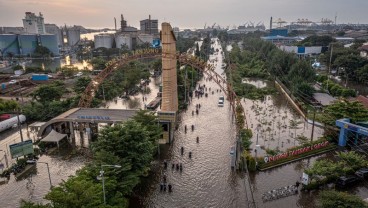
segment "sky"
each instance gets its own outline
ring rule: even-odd
[[[368,23],[368,0],[0,0],[0,26],[22,26],[22,21],[27,11],[37,13],[41,12],[44,15],[45,23],[53,23],[60,26],[65,24],[70,25],[81,25],[87,28],[114,28],[114,17],[116,17],[118,28],[120,24],[120,14],[123,14],[129,25],[139,28],[139,21],[143,19],[147,19],[150,13],[153,20],[158,18],[159,22],[169,22],[173,27],[198,29],[215,23],[224,27],[230,26],[230,28],[250,22],[257,24],[263,22],[268,29],[271,15],[274,19],[280,18],[288,22],[293,22],[298,19],[307,19],[318,22],[323,18],[334,20],[337,13],[337,23]]]

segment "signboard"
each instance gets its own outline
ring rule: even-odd
[[[294,156],[302,154],[306,152],[308,152],[315,149],[318,149],[326,147],[330,144],[329,143],[328,141],[325,141],[320,143],[305,147],[290,151],[278,154],[279,155],[271,156],[265,156],[264,158],[264,162],[266,163],[279,160],[279,159],[286,158],[292,156]]]
[[[84,115],[80,115],[82,116],[77,116],[78,119],[86,119],[101,120],[111,120],[109,116],[96,116]]]
[[[307,185],[309,184],[309,175],[303,172],[302,179],[302,184]]]
[[[10,145],[9,146],[10,152],[12,159],[26,155],[31,154],[35,153],[34,152],[32,140],[26,140],[26,141]]]

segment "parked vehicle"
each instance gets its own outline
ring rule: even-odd
[[[360,178],[363,179],[368,177],[368,168],[363,168],[359,169],[359,170],[355,172],[355,175]]]
[[[79,72],[73,76],[78,77],[79,77],[83,75],[83,72]]]
[[[218,107],[223,107],[224,105],[224,96],[220,96],[218,102]]]
[[[10,79],[9,84],[14,84],[18,82],[15,80],[11,80]]]
[[[342,176],[337,179],[336,184],[337,187],[344,188],[351,185],[355,184],[359,181],[359,177],[358,179],[357,177],[352,175],[353,176]]]

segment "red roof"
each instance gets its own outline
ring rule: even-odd
[[[368,51],[368,45],[364,45],[360,47],[359,50],[364,51]]]
[[[360,95],[356,98],[356,102],[357,101],[363,104],[365,108],[368,108],[368,98],[364,96]]]

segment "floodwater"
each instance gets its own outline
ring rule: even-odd
[[[36,173],[20,181],[16,181],[14,175],[12,174],[7,184],[0,185],[0,208],[10,208],[19,207],[20,199],[31,200],[29,201],[46,203],[47,202],[43,197],[49,192],[50,186],[47,168],[46,164],[41,163],[37,164]],[[42,155],[38,161],[48,163],[50,169],[51,181],[53,186],[58,185],[62,180],[66,180],[70,175],[75,175],[76,170],[82,167],[87,160],[80,156],[72,158],[68,160],[64,160],[59,156],[54,156]],[[4,152],[6,152],[9,162],[9,166],[17,161],[15,159],[11,159],[8,148],[10,144],[21,142],[20,133],[16,128],[0,133],[0,151],[0,161],[6,167],[5,163]],[[27,140],[27,129],[24,125],[22,129],[24,140]],[[30,139],[34,140],[34,134],[30,131]]]
[[[249,202],[245,190],[247,179],[244,174],[232,171],[230,165],[231,160],[230,153],[231,147],[235,145],[235,124],[229,104],[226,100],[224,107],[217,107],[218,98],[224,94],[214,82],[206,81],[206,77],[198,84],[207,86],[209,97],[193,98],[186,112],[180,114],[180,121],[178,129],[175,133],[175,139],[172,144],[160,147],[159,159],[154,164],[151,175],[144,180],[143,185],[136,190],[129,207],[247,207]],[[310,202],[314,197],[309,197],[305,194],[297,195],[271,202],[263,203],[261,199],[262,193],[278,188],[294,184],[301,177],[303,168],[308,165],[303,162],[290,164],[268,171],[251,174],[251,180],[254,191],[257,207],[311,207]],[[288,123],[288,119],[300,119],[290,107],[285,99],[280,95],[272,95],[264,101],[252,101],[245,99],[244,108],[245,106],[249,126],[254,132],[259,120],[264,122],[277,121]],[[276,148],[279,140],[284,142],[284,146],[278,148],[283,149],[293,146],[292,133],[296,134],[294,129],[289,133],[288,128],[279,130],[274,126],[277,134],[270,136],[268,131],[262,132],[270,124],[266,124],[260,130],[259,142],[270,148]],[[213,60],[217,59],[215,71],[223,76],[222,49],[216,40],[214,47],[220,51],[209,58]],[[160,185],[163,181],[164,174],[167,178],[167,182],[173,186],[173,193],[160,191]],[[296,130],[297,135],[302,134],[309,135],[310,127],[302,122]],[[172,163],[183,163],[183,172],[171,168]],[[202,104],[198,114],[194,113],[197,104]],[[323,132],[315,128],[315,139]],[[163,163],[166,159],[168,163],[168,169],[164,170]],[[258,81],[260,86],[270,85],[270,83]],[[184,154],[181,155],[180,147],[184,147]],[[266,136],[275,139],[265,141]],[[188,129],[187,134],[184,130],[185,124]],[[192,151],[192,159],[187,155]],[[254,109],[258,109],[260,113],[256,114]],[[194,125],[194,131],[191,131],[191,125]],[[199,137],[199,143],[196,143],[196,137]],[[255,132],[252,141],[257,137]],[[254,84],[259,84],[254,79]],[[308,159],[312,162],[316,159]],[[267,107],[266,113],[262,114]],[[273,117],[282,116],[278,119]]]

